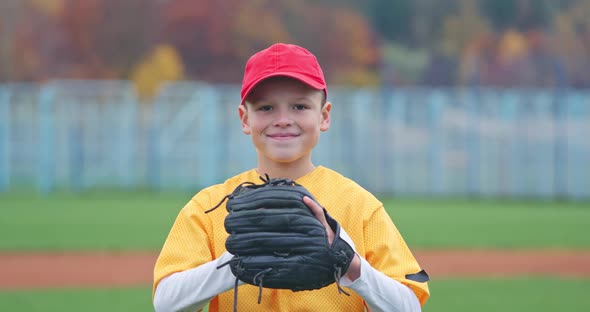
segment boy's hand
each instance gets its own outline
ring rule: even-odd
[[[304,196],[303,199],[304,203],[308,206],[317,219],[323,224],[326,229],[327,234],[329,242],[330,246],[331,245],[334,239],[334,235],[335,235],[333,231],[329,225],[326,218],[322,207],[312,199],[308,196]]]
[[[330,245],[333,243],[334,238],[335,234],[329,225],[326,218],[324,213],[324,209],[316,202],[308,196],[304,196],[303,199],[304,203],[308,206],[314,215],[324,226],[326,230]],[[346,275],[351,281],[355,281],[360,275],[360,260],[356,254],[353,258],[346,274]],[[340,233],[342,238],[355,250],[355,244],[345,231],[341,227]]]

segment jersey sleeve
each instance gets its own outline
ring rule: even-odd
[[[429,296],[429,290],[427,282],[420,282],[407,278],[418,273],[422,270],[397,228],[383,207],[381,206],[373,212],[364,228],[365,246],[366,246],[365,259],[376,269],[382,272],[386,275],[410,287],[414,292],[423,306]]]
[[[165,277],[173,273],[193,268],[202,264],[213,260],[211,244],[208,233],[211,233],[212,226],[211,222],[199,205],[194,197],[179,213],[166,239],[154,268],[154,279],[153,290],[154,292],[160,280]]]

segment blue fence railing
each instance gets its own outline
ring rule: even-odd
[[[489,196],[590,199],[590,91],[530,89],[436,89],[412,88],[389,90],[334,88],[330,89],[330,99],[334,104],[331,129],[323,134],[313,156],[315,163],[333,168],[352,178],[371,191],[382,194],[434,196]],[[135,96],[132,84],[126,81],[54,81],[44,85],[16,84],[0,85],[0,191],[36,186],[43,194],[59,188],[78,190],[103,187],[114,188],[152,187],[160,189],[177,188],[197,189],[215,183],[254,166],[256,155],[248,137],[242,134],[236,108],[239,97],[239,86],[183,82],[169,83],[150,103],[140,103]]]

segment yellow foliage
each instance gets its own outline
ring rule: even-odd
[[[359,87],[378,86],[380,79],[377,73],[368,70],[364,68],[357,68],[355,69],[340,69],[335,73],[334,78],[331,82],[334,85],[339,85]]]
[[[388,42],[384,42],[381,48],[383,63],[388,66],[395,69],[396,75],[398,77],[409,83],[416,83],[420,78],[420,73],[424,72],[430,61],[430,56],[427,49],[423,48],[409,48],[398,43]]]
[[[35,8],[49,16],[55,17],[61,13],[64,7],[64,0],[28,0],[31,5]]]
[[[240,57],[246,59],[261,46],[252,47],[252,43],[258,43],[262,46],[269,45],[276,42],[288,42],[292,40],[280,17],[275,11],[269,9],[269,0],[257,0],[255,1],[249,1],[241,2],[240,6],[237,10],[238,13],[233,22],[233,29],[235,33],[234,45]]]
[[[525,57],[528,52],[528,45],[527,41],[521,33],[513,30],[508,30],[502,37],[499,44],[499,57],[502,62],[509,63],[513,61],[522,57]]]
[[[163,82],[170,81],[179,80],[184,77],[184,66],[180,57],[173,46],[166,44],[162,44],[157,46],[145,57],[137,64],[132,72],[131,77],[135,84],[138,94],[141,99],[149,99],[156,95],[160,86]]]
[[[340,24],[341,30],[343,33],[347,33],[350,41],[347,43],[354,43],[349,45],[351,60],[356,64],[369,65],[374,64],[377,58],[376,50],[371,48],[371,40],[368,35],[370,32],[369,27],[366,22],[361,16],[350,10],[339,10],[339,14],[335,15],[339,21],[344,20],[348,22]]]

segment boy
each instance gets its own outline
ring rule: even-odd
[[[240,282],[237,306],[239,311],[362,311],[366,308],[371,311],[419,311],[430,295],[427,284],[428,277],[418,264],[382,205],[374,196],[352,181],[329,169],[312,163],[311,153],[318,141],[320,132],[329,130],[332,104],[327,101],[327,88],[322,70],[315,56],[300,46],[278,43],[257,53],[250,58],[245,69],[238,112],[243,132],[251,137],[257,153],[257,167],[201,191],[181,210],[167,238],[154,269],[154,305],[157,311],[197,311],[210,302],[209,311],[232,311],[234,303],[234,277],[229,266],[221,266],[233,257],[225,249],[226,234],[223,222],[227,213],[223,205],[209,214],[204,213],[241,183],[248,181],[260,183],[259,177],[267,174],[272,178],[288,178],[302,185],[314,195],[318,203],[307,197],[302,200],[325,226],[330,241],[334,240],[334,233],[326,223],[322,207],[341,225],[341,236],[355,249],[356,255],[339,284],[351,290],[350,296],[340,295],[335,284],[317,290],[296,292],[280,289],[265,289],[258,305],[258,287]]]

